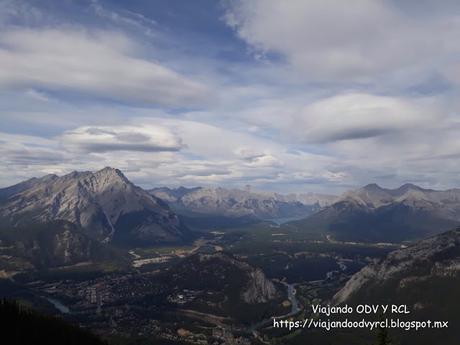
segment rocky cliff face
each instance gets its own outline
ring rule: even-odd
[[[419,284],[426,284],[437,279],[444,279],[446,287],[457,284],[460,277],[460,228],[423,240],[410,247],[392,252],[384,259],[367,266],[353,276],[347,283],[334,297],[334,303],[344,303],[359,299],[364,300],[373,296],[386,296],[391,299],[405,290],[411,290]],[[435,294],[438,292],[426,290],[426,294]]]
[[[330,203],[336,197],[327,195],[313,194],[294,194],[284,195],[276,193],[260,192],[254,192],[236,189],[214,188],[204,188],[198,187],[189,189],[182,187],[177,189],[161,188],[151,190],[152,194],[165,201],[178,210],[183,209],[190,211],[199,213],[221,215],[231,217],[252,217],[260,219],[269,219],[285,217],[292,217],[305,216],[313,212]]]
[[[221,252],[210,254],[197,253],[179,263],[176,267],[171,270],[169,274],[173,277],[172,285],[187,289],[209,291],[217,291],[225,296],[225,299],[231,299],[236,303],[242,303],[253,304],[264,303],[273,300],[278,294],[274,285],[265,275],[260,269],[254,267],[243,261],[237,259],[229,254]]]
[[[263,272],[259,269],[255,269],[248,272],[249,280],[245,290],[243,291],[242,296],[244,301],[249,304],[260,303],[264,303],[272,299],[276,296],[276,291],[275,287],[272,282],[268,280]]]
[[[14,227],[21,227],[35,223],[45,223],[57,220],[64,220],[76,225],[92,239],[106,243],[116,242],[122,244],[136,243],[140,245],[168,241],[175,241],[182,238],[185,230],[178,218],[165,203],[131,183],[118,169],[106,168],[94,173],[90,172],[74,172],[61,177],[51,175],[38,179],[33,179],[21,184],[3,190],[0,194],[5,196],[0,206],[0,218],[3,224],[7,224]]]
[[[265,303],[275,298],[277,292],[273,283],[267,279],[265,275],[261,269],[253,267],[247,263],[236,259],[227,254],[219,253],[207,255],[205,254],[200,254],[200,262],[221,261],[221,265],[231,265],[239,269],[245,277],[245,282],[241,289],[241,297],[243,301],[249,304]]]

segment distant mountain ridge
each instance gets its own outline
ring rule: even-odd
[[[230,217],[251,217],[261,219],[270,219],[286,217],[294,217],[305,216],[314,212],[327,205],[331,204],[336,198],[336,196],[310,193],[302,194],[284,194],[235,189],[201,187],[189,188],[181,187],[174,189],[163,187],[150,190],[150,193],[166,202],[173,208],[179,212],[183,210],[205,214],[220,215]]]
[[[395,189],[386,189],[381,187],[376,184],[369,184],[362,188],[345,193],[338,201],[353,201],[358,204],[372,208],[376,208],[398,202],[411,206],[424,207],[435,207],[442,204],[444,210],[448,216],[454,219],[460,219],[460,214],[457,212],[460,211],[460,189],[452,189],[444,191],[439,191],[431,189],[425,189],[413,184],[405,184]]]
[[[356,190],[344,193],[336,202],[303,220],[291,223],[307,231],[331,234],[335,239],[344,240],[379,242],[396,242],[421,238],[445,231],[460,224],[460,189],[452,189],[444,191],[438,191],[430,189],[424,189],[412,184],[407,184],[395,189],[388,189],[382,188],[376,184],[370,184]]]

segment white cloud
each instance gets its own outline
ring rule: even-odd
[[[119,25],[125,25],[139,29],[146,35],[151,37],[155,37],[155,32],[151,27],[157,27],[158,23],[154,20],[150,19],[139,13],[126,10],[121,11],[117,11],[108,8],[102,5],[100,1],[96,0],[91,0],[90,7],[94,12],[98,16],[104,19],[107,19]]]
[[[25,91],[25,95],[36,100],[43,102],[49,102],[50,100],[50,99],[45,93],[32,89],[28,89],[30,90]]]
[[[153,125],[139,126],[92,126],[82,127],[66,132],[61,136],[61,140],[64,146],[69,149],[95,153],[99,152],[120,151],[160,152],[163,151],[179,151],[183,146],[181,139],[167,128]]]
[[[104,31],[90,32],[84,30],[62,29],[42,29],[36,30],[26,29],[4,30],[0,35],[0,88],[33,88],[54,91],[70,91],[89,96],[173,107],[202,105],[208,102],[210,91],[208,87],[179,74],[157,62],[140,57],[141,47],[122,34]]]
[[[260,167],[279,167],[283,165],[283,164],[278,158],[271,154],[271,152],[266,150],[264,151],[259,151],[258,148],[240,147],[234,151],[236,155],[240,156],[246,166],[255,168]]]
[[[0,3],[0,25],[11,24],[9,23],[25,22],[29,24],[34,23],[41,21],[47,17],[45,13],[38,8],[30,4],[23,1],[17,0],[2,0]]]
[[[296,132],[305,142],[325,142],[376,137],[396,132],[411,131],[429,127],[435,124],[443,117],[433,105],[431,100],[412,100],[403,98],[379,96],[360,93],[346,93],[319,100],[305,107],[292,117],[292,132]]]
[[[293,0],[289,1],[267,0],[230,1],[225,18],[227,24],[234,28],[239,36],[257,50],[281,53],[297,71],[303,72],[303,76],[310,80],[349,82],[367,82],[397,74],[406,69],[410,70],[422,65],[427,74],[441,67],[448,55],[460,53],[456,37],[460,34],[460,22],[454,11],[450,11],[450,5],[437,7],[443,9],[436,15],[427,15],[423,16],[412,10],[405,11],[389,1],[376,1],[360,0],[351,2],[338,0]]]

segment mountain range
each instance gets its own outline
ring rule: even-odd
[[[90,260],[110,258],[116,247],[130,248],[188,241],[196,235],[193,230],[222,228],[273,219],[307,217],[285,225],[340,241],[381,242],[396,242],[419,239],[436,234],[460,224],[460,189],[438,191],[407,184],[395,189],[386,189],[373,184],[346,193],[339,197],[311,193],[303,194],[284,194],[246,190],[204,187],[171,189],[164,187],[147,191],[135,185],[126,178],[120,170],[107,167],[95,172],[73,172],[63,176],[51,175],[30,179],[10,187],[0,189],[0,252],[1,258],[10,257],[5,264],[22,267],[68,265]]]
[[[150,190],[151,194],[165,201],[177,213],[187,218],[189,223],[196,222],[205,215],[208,220],[212,220],[209,224],[222,226],[226,223],[235,224],[239,218],[240,223],[255,221],[285,218],[303,218],[334,202],[337,196],[313,193],[297,194],[284,194],[269,192],[251,191],[249,186],[247,190],[204,187],[187,188],[183,187],[173,189],[162,187]],[[198,225],[205,226],[204,221]]]
[[[398,242],[423,238],[453,228],[460,223],[460,189],[453,189],[442,191],[422,188],[412,184],[406,184],[396,189],[386,189],[374,184],[370,184],[364,187],[343,194],[337,201],[314,214],[302,220],[289,223],[305,231],[330,235],[334,240],[351,241],[378,242]]]

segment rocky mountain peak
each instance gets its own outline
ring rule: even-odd
[[[395,190],[401,193],[404,193],[410,190],[417,190],[422,191],[426,190],[421,187],[411,183],[405,183]]]
[[[105,177],[108,178],[108,177],[113,178],[119,178],[125,181],[129,182],[128,180],[122,172],[118,169],[110,167],[106,167],[94,173],[95,176]]]
[[[6,203],[0,207],[0,218],[10,224],[16,226],[29,222],[47,222],[55,220],[65,220],[84,228],[92,238],[106,242],[111,241],[123,232],[123,237],[126,242],[131,236],[127,236],[126,232],[137,230],[147,243],[155,238],[169,241],[180,237],[180,223],[177,217],[166,205],[147,192],[136,186],[127,179],[120,170],[107,167],[95,172],[79,172],[75,171],[61,177],[41,178],[24,185],[12,194]]]
[[[340,201],[351,201],[359,205],[371,208],[376,208],[397,202],[400,203],[407,203],[413,205],[419,201],[432,201],[433,196],[439,195],[444,192],[425,189],[411,183],[407,183],[395,189],[389,189],[383,188],[378,185],[373,183],[353,191],[347,192],[341,197]]]
[[[340,201],[350,201],[359,205],[364,206],[370,208],[376,208],[389,203],[392,201],[392,197],[387,191],[374,183],[373,184],[369,184],[363,187],[353,191],[347,192],[341,197]]]
[[[94,187],[99,188],[102,192],[102,190],[110,188],[110,189],[114,190],[114,188],[121,188],[124,190],[128,188],[133,188],[135,187],[126,177],[120,170],[108,167],[97,171],[90,176],[91,179],[94,180]]]
[[[375,183],[370,183],[363,187],[362,189],[370,192],[377,192],[384,191],[384,189],[377,184]]]
[[[341,240],[390,242],[419,239],[448,230],[460,223],[460,190],[456,189],[442,190],[425,189],[413,184],[406,184],[394,189],[387,189],[374,184],[370,184],[361,188],[344,193],[336,202],[314,214],[299,223],[302,227],[316,231],[321,230]]]

